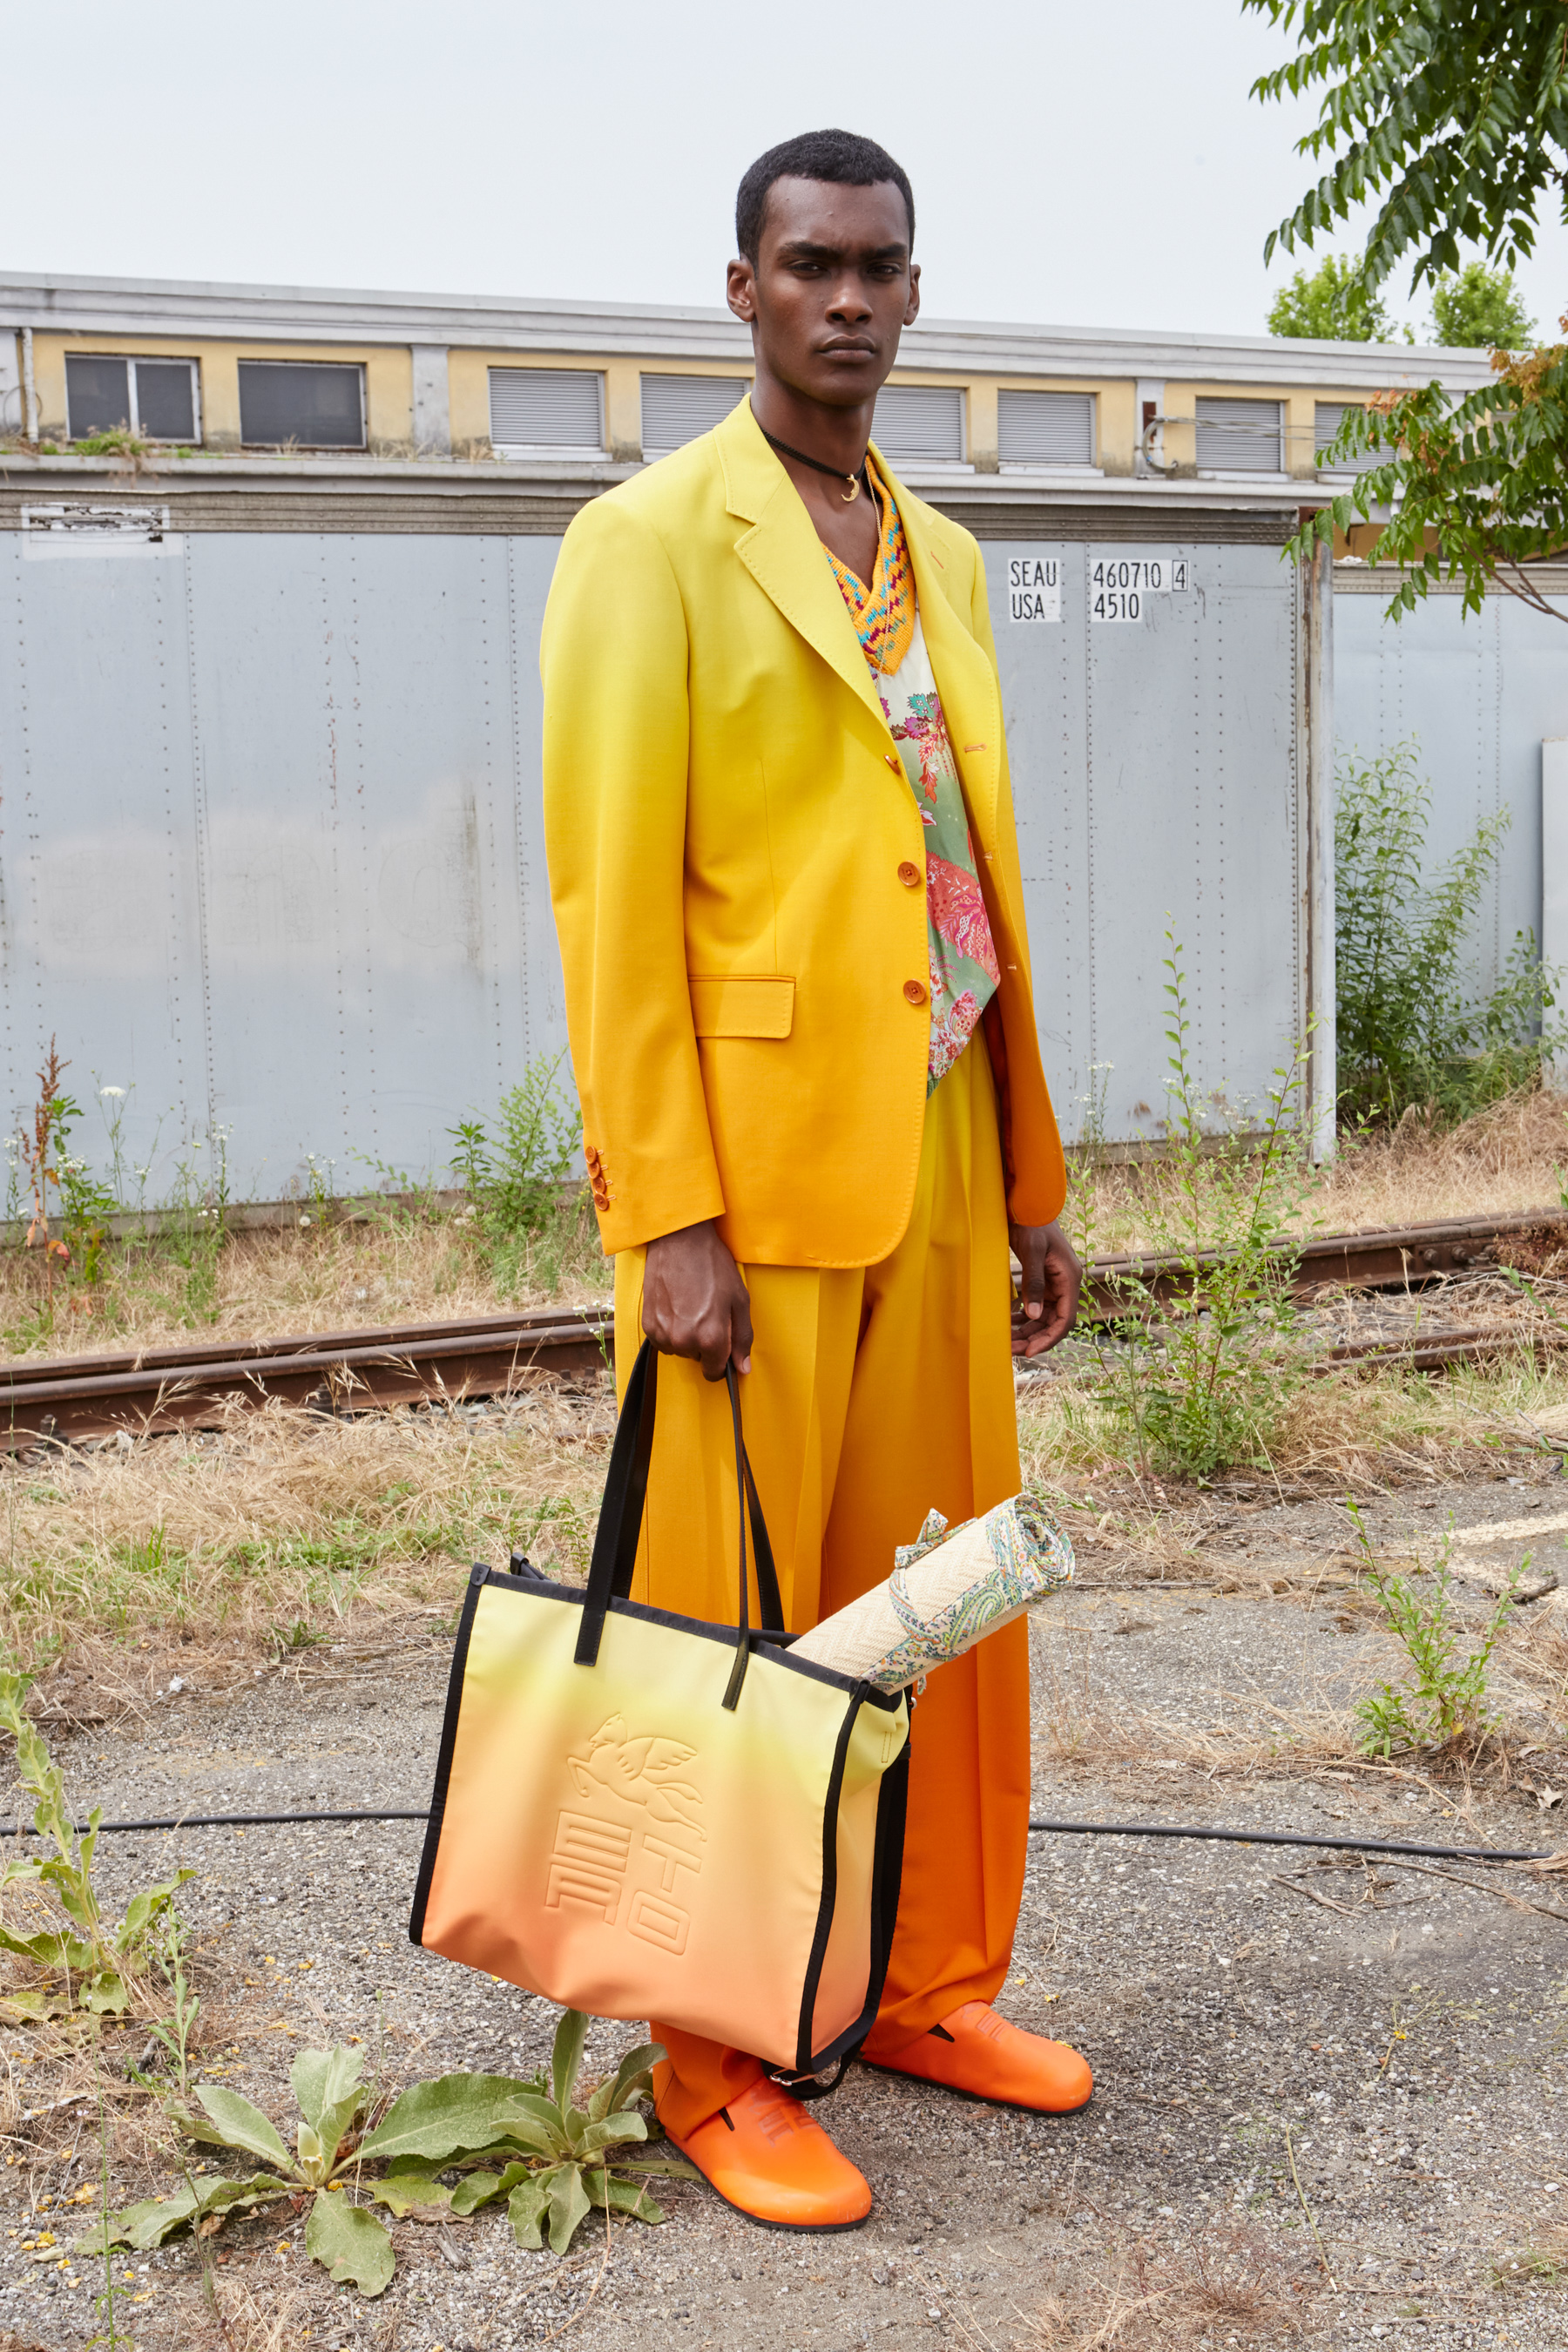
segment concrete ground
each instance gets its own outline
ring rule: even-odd
[[[395,2228],[398,2276],[373,2304],[302,2259],[302,2218],[286,2206],[213,2238],[214,2318],[190,2242],[115,2265],[117,2341],[138,2347],[373,2347],[395,2352],[493,2352],[563,2338],[589,2352],[627,2344],[824,2352],[907,2338],[990,2351],[1189,2343],[1563,2347],[1568,2340],[1568,2152],[1562,2105],[1568,2045],[1568,1885],[1563,1875],[1261,1845],[1037,1834],[1012,1969],[998,2005],[1017,2022],[1081,2046],[1098,2075],[1093,2105],[1063,2121],[990,2108],[857,2066],[819,2114],[875,2186],[877,2208],[858,2232],[805,2240],[753,2228],[697,2186],[661,2185],[668,2224],[584,2231],[567,2260],[518,2251],[502,2217]],[[1345,1706],[1391,1663],[1385,1637],[1330,1567],[1345,1539],[1334,1505],[1243,1506],[1184,1583],[1074,1591],[1035,1620],[1037,1812],[1072,1820],[1197,1822],[1545,1849],[1556,1844],[1563,1716],[1547,1675],[1512,1684],[1515,1765],[1472,1790],[1356,1762]],[[391,1825],[105,1839],[100,1877],[118,1895],[184,1859],[208,2009],[207,2070],[291,2119],[286,2069],[300,2046],[360,2034],[388,2082],[462,2067],[526,2074],[546,2054],[555,2016],[549,2005],[410,1948],[405,1928],[419,1830]],[[176,1692],[139,1719],[55,1738],[74,1796],[110,1815],[427,1801],[447,1668],[436,1642],[395,1662],[318,1653],[237,1693]],[[102,2163],[91,2067],[64,2071],[15,2028],[2,2037],[19,2096],[0,2192],[0,2352],[78,2352],[106,2338],[102,2267],[30,2242]],[[1378,1541],[1418,1551],[1435,1524],[1552,1517],[1560,1495],[1495,1484],[1436,1496],[1437,1517],[1397,1496],[1371,1514]],[[117,2126],[115,2201],[173,2185],[156,2145]],[[596,2026],[588,2050],[596,2069],[637,2037],[632,2027]],[[1133,1572],[1104,1549],[1084,1553],[1084,1587]],[[142,2036],[109,2033],[101,2066],[115,2072]],[[1504,1569],[1525,1547],[1511,1535],[1473,1557]]]

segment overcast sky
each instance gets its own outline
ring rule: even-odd
[[[1250,81],[1287,53],[1279,37],[1232,0],[994,0],[989,8],[911,0],[862,16],[838,0],[722,7],[709,0],[598,0],[598,5],[409,1],[279,0],[262,11],[153,0],[90,37],[68,37],[47,10],[3,0],[7,184],[0,222],[0,262],[27,271],[698,304],[721,302],[736,180],[754,153],[792,132],[835,122],[880,139],[908,168],[916,190],[925,307],[939,318],[1261,333],[1271,289],[1298,262],[1262,266],[1262,241],[1310,176],[1289,143],[1307,114],[1255,103]],[[1552,226],[1521,280],[1543,329],[1568,305],[1568,232]],[[1427,304],[1397,285],[1393,305],[1423,331]]]

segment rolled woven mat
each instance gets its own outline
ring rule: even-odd
[[[915,1544],[896,1549],[893,1576],[793,1643],[792,1653],[862,1679],[889,1693],[901,1689],[1021,1614],[1026,1607],[1072,1579],[1074,1564],[1070,1542],[1038,1499],[1026,1492],[951,1530],[939,1512],[930,1512]]]

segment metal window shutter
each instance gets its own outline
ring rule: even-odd
[[[964,439],[963,393],[959,387],[898,386],[883,388],[876,401],[872,439],[889,458],[895,461],[921,460],[963,462],[965,457]]]
[[[1321,453],[1331,446],[1349,408],[1360,404],[1331,404],[1319,402],[1314,405],[1314,451]],[[1386,460],[1391,452],[1384,451],[1365,453],[1352,460],[1341,460],[1331,467],[1317,469],[1333,476],[1359,473]]]
[[[491,445],[535,448],[560,447],[600,449],[603,446],[602,397],[603,377],[596,372],[547,368],[518,369],[490,367],[489,373]]]
[[[1001,390],[998,396],[999,458],[1004,463],[1051,466],[1091,466],[1094,462],[1094,397],[1088,394]]]
[[[1196,464],[1201,470],[1279,473],[1282,469],[1282,403],[1254,399],[1199,398],[1196,403]]]
[[[671,452],[712,429],[744,399],[751,386],[747,378],[642,374],[641,381],[642,442],[645,454]]]

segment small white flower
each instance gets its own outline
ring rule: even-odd
[[[301,1214],[299,1219],[299,1223],[301,1228],[311,1226],[312,1218],[308,1214]]]
[[[100,1097],[121,1098],[124,1097],[126,1091],[124,1087],[114,1086],[105,1086],[99,1089]]]

